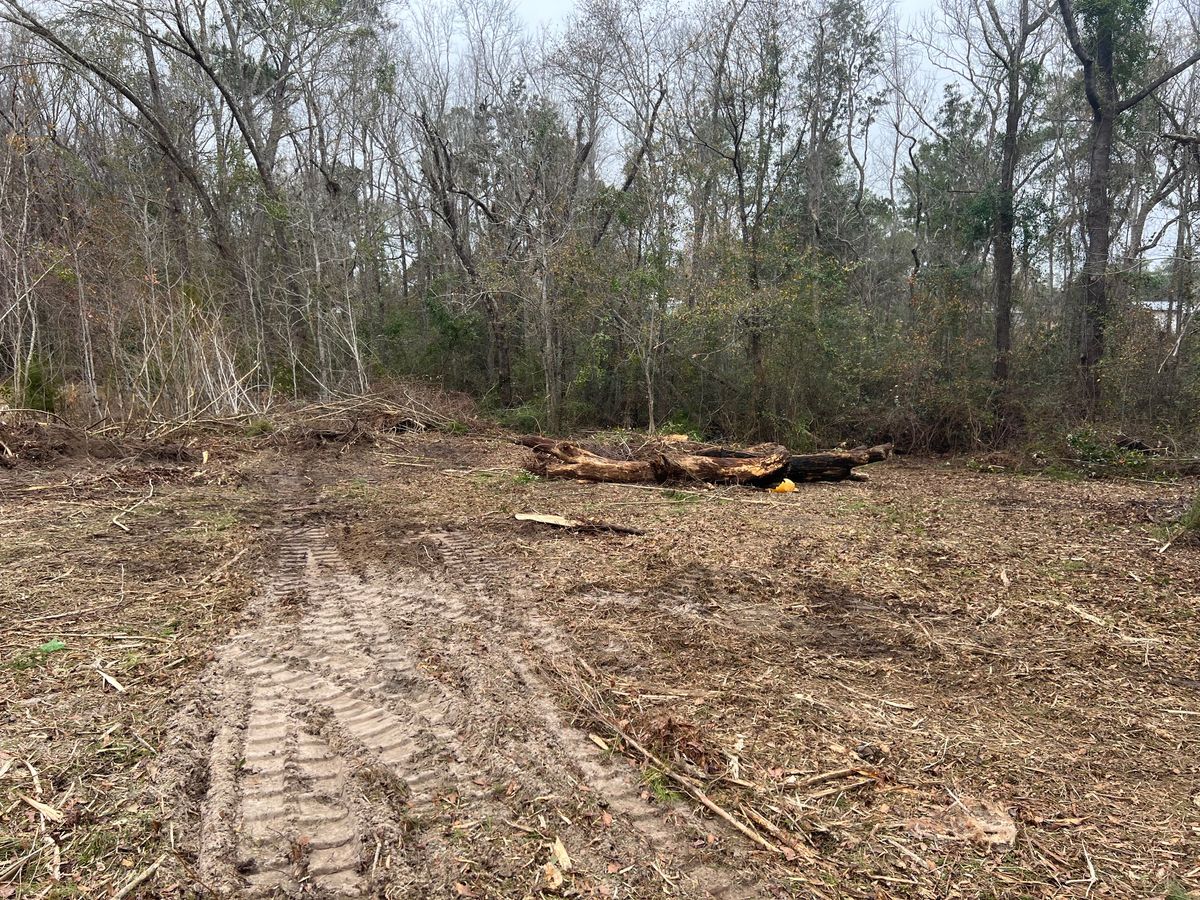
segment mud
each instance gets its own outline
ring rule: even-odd
[[[221,897],[526,896],[539,890],[612,896],[758,897],[771,889],[742,874],[745,846],[681,802],[658,799],[639,782],[639,770],[623,757],[608,758],[585,732],[571,726],[541,669],[548,658],[561,665],[572,658],[571,640],[539,613],[536,591],[495,564],[493,555],[458,531],[407,536],[429,564],[389,571],[352,570],[324,526],[290,529],[244,627],[223,647],[206,679],[206,699],[193,705],[177,725],[180,733],[206,733],[210,739],[188,782],[205,784],[197,846],[197,880]],[[568,853],[566,861],[553,851],[557,840]]]

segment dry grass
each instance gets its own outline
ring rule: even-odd
[[[159,755],[166,749],[170,719],[179,690],[196,676],[214,639],[226,631],[252,584],[240,564],[251,560],[249,493],[221,473],[176,467],[92,463],[84,467],[12,476],[0,490],[0,659],[0,697],[5,713],[0,725],[0,896],[104,896],[116,893],[171,847],[173,836],[152,786]],[[184,862],[171,858],[163,873],[179,871]]]
[[[464,531],[499,564],[501,588],[567,633],[577,659],[542,658],[579,724],[641,765],[647,797],[698,804],[696,790],[782,852],[754,851],[750,860],[801,896],[926,897],[1184,896],[1200,888],[1200,560],[1196,545],[1182,540],[1161,554],[1162,534],[1195,494],[1195,484],[1053,481],[902,460],[873,466],[868,484],[809,485],[786,497],[736,489],[658,489],[541,481],[520,470],[525,451],[498,441],[388,432],[316,455],[214,442],[207,466],[101,462],[8,474],[0,492],[0,693],[0,896],[112,895],[167,853],[142,895],[168,897],[194,888],[188,859],[171,853],[173,831],[196,824],[165,806],[155,785],[158,762],[174,738],[170,719],[253,586],[249,574],[280,505],[269,472],[307,481],[328,521],[340,523],[347,556],[373,566],[436,565],[418,536],[445,528]],[[576,535],[513,522],[515,512],[537,512],[608,521],[643,529],[646,536]],[[741,841],[731,827],[712,825],[720,841]]]
[[[1159,554],[1162,527],[1176,517],[1194,486],[983,475],[947,465],[902,461],[873,466],[868,484],[810,485],[787,497],[735,489],[647,489],[531,479],[519,471],[520,452],[497,447],[455,473],[418,472],[400,484],[383,479],[372,487],[368,519],[403,517],[473,533],[538,610],[571,634],[586,668],[559,669],[564,702],[575,704],[579,723],[645,763],[619,731],[698,783],[723,808],[780,846],[778,831],[804,850],[793,860],[763,854],[800,892],[836,896],[1162,896],[1200,888],[1200,681],[1200,558],[1186,545]],[[511,521],[517,511],[609,521],[646,530],[645,537],[577,536]],[[991,843],[982,824],[991,812],[1016,831],[1015,844]],[[368,539],[363,552],[385,557],[396,549]]]

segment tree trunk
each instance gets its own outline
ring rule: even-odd
[[[535,458],[529,465],[531,472],[548,477],[565,477],[612,483],[686,482],[735,483],[764,487],[777,484],[785,477],[795,481],[838,481],[853,477],[852,469],[887,458],[891,455],[891,444],[848,451],[837,450],[805,455],[790,455],[786,448],[776,444],[764,444],[741,451],[722,448],[697,448],[691,452],[663,448],[651,449],[642,458],[618,459],[566,442],[531,435],[517,442],[531,449]]]
[[[1095,415],[1100,398],[1101,389],[1097,367],[1104,355],[1105,330],[1108,313],[1108,285],[1107,272],[1110,250],[1111,203],[1109,193],[1114,118],[1116,113],[1110,94],[1095,114],[1091,134],[1090,168],[1086,217],[1087,247],[1084,266],[1084,310],[1080,351],[1081,383],[1085,413],[1090,418]]]
[[[488,360],[490,373],[495,380],[501,405],[507,407],[512,405],[513,397],[509,338],[503,308],[497,296],[489,290],[485,290],[484,303],[488,342]]]
[[[995,281],[995,355],[993,376],[1003,394],[1007,392],[1011,346],[1012,300],[1014,264],[1013,234],[1015,223],[1015,203],[1014,190],[1021,108],[1019,60],[1010,58],[1007,76],[1007,107],[1002,147],[999,206],[994,251]]]
[[[547,429],[552,433],[558,433],[562,426],[563,383],[561,341],[559,335],[559,318],[553,304],[550,283],[551,277],[548,254],[543,246],[541,264],[539,307],[543,336],[542,352],[546,401]]]

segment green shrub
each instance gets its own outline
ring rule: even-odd
[[[524,433],[542,433],[546,419],[545,409],[542,404],[535,402],[528,402],[510,409],[501,410],[497,416],[501,424],[516,431]]]
[[[1174,540],[1185,537],[1194,538],[1200,535],[1200,495],[1197,495],[1192,504],[1179,519]]]
[[[47,359],[36,353],[29,362],[24,374],[24,384],[21,392],[24,405],[29,408],[52,413],[57,412],[62,398],[63,384],[61,380],[53,371]]]

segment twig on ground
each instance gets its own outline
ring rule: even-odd
[[[739,805],[743,814],[776,838],[779,842],[799,855],[812,856],[813,850],[797,840],[755,809],[743,803]]]
[[[248,546],[243,548],[234,555],[196,583],[196,587],[204,585],[216,579],[241,559],[250,548]]]
[[[125,897],[130,895],[136,888],[149,879],[161,866],[169,854],[163,852],[156,861],[136,875],[119,891],[113,895],[112,900],[121,900]]]
[[[127,533],[130,533],[130,528],[119,520],[124,516],[129,514],[147,502],[153,497],[154,487],[152,479],[149,483],[149,489],[147,494],[132,505],[119,511],[111,520],[112,524],[120,528]]]
[[[877,779],[870,777],[864,777],[848,783],[831,787],[813,794],[808,795],[807,800],[815,800],[847,792],[876,782]]]
[[[591,712],[603,725],[619,736],[626,745],[632,748],[666,777],[675,782],[697,801],[711,812],[729,824],[754,843],[772,853],[785,854],[784,850],[767,839],[755,828],[740,820],[709,798],[693,779],[678,772],[632,737],[613,720],[597,709],[593,707]]]
[[[789,789],[803,789],[835,780],[863,774],[861,769],[849,767],[818,774],[786,785]]]

